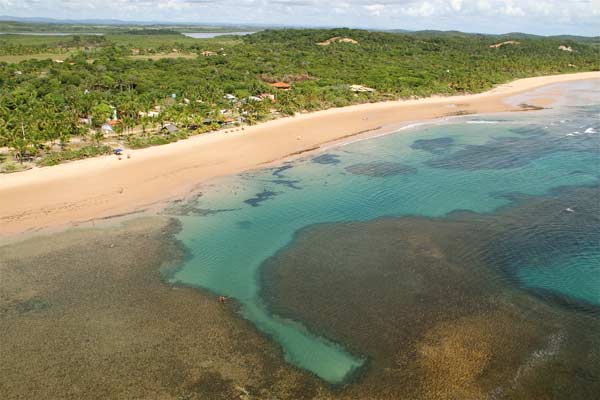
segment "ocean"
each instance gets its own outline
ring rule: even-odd
[[[164,212],[182,222],[178,238],[188,251],[186,259],[169,277],[170,282],[203,289],[238,305],[239,314],[280,346],[288,363],[312,373],[335,387],[362,380],[390,388],[413,382],[421,390],[442,391],[441,380],[465,389],[461,395],[501,398],[515,391],[530,391],[556,384],[566,372],[564,391],[581,384],[600,384],[600,361],[598,333],[600,314],[600,105],[598,82],[579,82],[542,88],[528,96],[542,96],[544,91],[563,90],[564,98],[548,110],[475,116],[434,121],[383,136],[332,147],[306,157],[206,183],[192,200],[174,204]],[[453,375],[458,368],[477,382],[467,382]],[[527,102],[527,96],[515,96],[512,102]]]

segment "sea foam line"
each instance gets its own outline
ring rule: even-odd
[[[447,122],[445,119],[444,121],[438,122],[431,121],[408,124],[397,129],[391,130],[386,130],[379,134],[373,135],[369,135],[365,137],[359,137],[352,140],[345,141],[341,143],[333,143],[327,146],[324,146],[320,149],[324,150],[328,150],[334,148],[343,147],[355,143],[361,142],[361,141],[373,139],[381,137],[395,134],[399,132],[423,126],[432,125],[440,125],[445,122]]]
[[[546,345],[540,349],[534,350],[525,361],[517,370],[515,375],[512,380],[509,390],[515,390],[520,382],[523,376],[548,361],[559,353],[562,343],[566,340],[565,335],[561,332],[549,335]],[[503,398],[506,394],[504,387],[498,387],[490,393],[492,399]]]
[[[468,124],[497,124],[501,121],[485,120],[470,120],[465,122]]]

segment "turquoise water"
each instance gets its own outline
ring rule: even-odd
[[[407,130],[396,134],[353,143],[272,168],[220,179],[204,186],[198,199],[185,207],[174,206],[168,213],[180,219],[183,227],[179,237],[189,251],[189,256],[171,281],[199,287],[239,301],[241,315],[282,346],[287,361],[333,384],[344,382],[366,361],[360,355],[351,353],[340,344],[312,334],[297,322],[272,315],[260,297],[259,270],[264,261],[290,243],[297,231],[310,225],[328,222],[363,221],[385,216],[405,216],[443,217],[458,209],[490,214],[513,202],[515,195],[542,196],[559,187],[599,184],[598,151],[599,135],[597,98],[590,85],[580,84],[570,86],[572,97],[567,105],[548,111],[526,114],[509,114],[461,119]],[[598,294],[593,287],[598,282],[598,253],[555,261],[557,265],[543,270],[515,264],[521,285],[545,288],[596,302]],[[577,265],[574,279],[572,265]]]
[[[518,276],[521,281],[529,287],[541,289],[552,290],[570,297],[576,299],[598,306],[600,306],[600,243],[599,247],[573,255],[559,258],[543,267],[525,266],[518,270]]]

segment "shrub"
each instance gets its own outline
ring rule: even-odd
[[[102,145],[104,146],[86,146],[79,149],[69,149],[58,152],[49,153],[43,156],[37,163],[40,166],[50,166],[59,164],[66,161],[88,158],[102,155],[111,154],[112,150],[110,146]]]

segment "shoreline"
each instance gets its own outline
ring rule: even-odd
[[[405,100],[363,104],[325,110],[265,122],[233,133],[215,132],[196,136],[171,144],[130,151],[132,158],[119,161],[115,156],[106,156],[71,162],[51,167],[37,168],[8,175],[0,175],[0,241],[10,236],[67,227],[126,214],[139,215],[140,210],[157,210],[170,201],[184,197],[207,180],[265,166],[339,144],[350,138],[377,136],[394,132],[411,122],[426,121],[463,115],[471,116],[482,114],[525,110],[507,102],[510,97],[548,85],[583,80],[600,79],[600,71],[574,74],[547,76],[523,79],[504,84],[484,93],[446,97],[438,96],[415,100]],[[548,104],[548,98],[536,98],[531,100],[532,105],[544,107]]]

